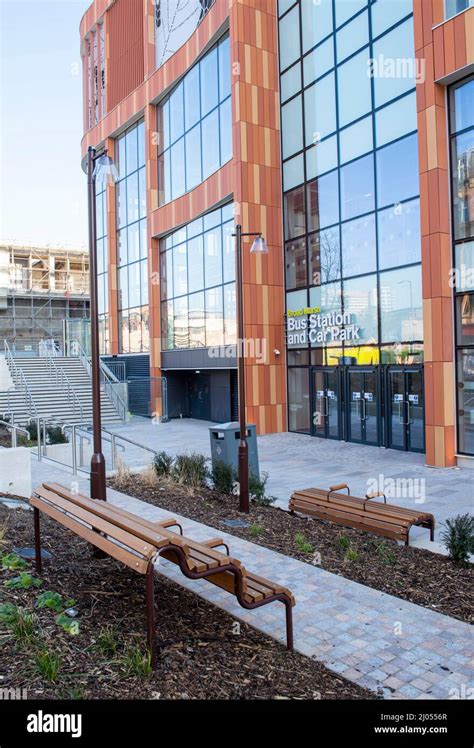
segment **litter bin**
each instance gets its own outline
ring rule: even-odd
[[[231,465],[237,472],[238,468],[238,450],[240,438],[240,428],[238,422],[231,422],[220,424],[209,428],[210,434],[211,456],[213,468],[216,462],[223,462]],[[249,461],[249,472],[258,477],[259,477],[258,450],[257,443],[256,426],[253,424],[247,424],[247,438]]]

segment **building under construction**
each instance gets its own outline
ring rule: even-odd
[[[89,260],[87,250],[28,246],[1,243],[0,248],[0,340],[6,339],[15,343],[16,348],[21,348],[23,343],[26,351],[44,338],[62,340],[65,319],[89,318]]]

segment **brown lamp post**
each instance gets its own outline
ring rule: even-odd
[[[96,213],[96,182],[114,183],[118,181],[118,174],[115,164],[104,149],[98,155],[95,148],[89,146],[87,157],[88,197],[90,284],[90,318],[91,340],[91,361],[93,424],[93,454],[91,460],[90,495],[94,499],[106,500],[106,471],[105,460],[102,450],[101,427],[100,365],[97,278],[97,236]]]
[[[255,237],[250,252],[257,254],[268,254],[268,248],[261,233],[242,233],[242,226],[238,224],[234,235],[236,239],[236,279],[237,301],[237,343],[238,377],[239,425],[240,439],[239,443],[238,456],[239,502],[239,511],[249,513],[249,466],[247,436],[245,389],[245,364],[243,291],[242,268],[242,237]]]

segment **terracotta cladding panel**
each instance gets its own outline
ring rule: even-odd
[[[109,38],[109,57],[108,61],[109,75],[108,105],[111,109],[144,81],[144,72],[143,3],[139,0],[118,0],[107,12],[107,23]]]

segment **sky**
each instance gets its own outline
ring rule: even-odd
[[[42,246],[84,247],[87,242],[87,207],[86,178],[81,169],[81,155],[80,144],[83,131],[82,98],[82,75],[80,51],[79,22],[91,0],[0,0],[0,240]]]

